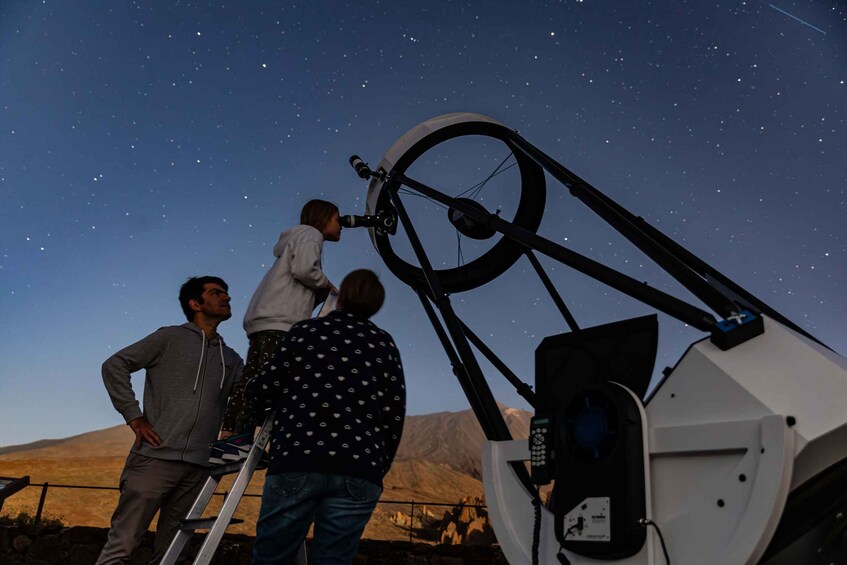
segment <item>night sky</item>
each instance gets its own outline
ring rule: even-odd
[[[847,9],[841,2],[598,2],[297,2],[120,2],[4,0],[0,5],[0,249],[0,446],[66,436],[123,423],[103,388],[99,366],[109,355],[164,325],[184,323],[177,301],[178,286],[190,275],[217,274],[230,283],[234,316],[219,331],[243,357],[248,345],[240,323],[250,296],[271,262],[278,233],[297,222],[302,204],[311,197],[333,200],[344,213],[362,214],[367,188],[346,162],[354,152],[374,166],[402,133],[431,117],[460,110],[488,115],[507,125],[590,183],[706,260],[842,354],[847,353],[847,123]],[[352,268],[367,267],[380,273],[389,297],[375,321],[394,335],[405,364],[411,415],[469,407],[416,296],[384,266],[364,230],[348,230],[324,248],[324,269],[336,285]],[[533,383],[533,354],[542,337],[568,330],[527,261],[523,259],[492,285],[450,297],[459,314],[526,382]],[[616,269],[703,306],[552,180],[540,234]],[[438,146],[409,171],[434,186],[456,195],[484,179],[509,155],[505,146],[474,139]],[[653,312],[649,308],[545,258],[541,259],[582,327]],[[406,196],[436,267],[457,265],[457,237],[440,206]],[[657,374],[703,334],[663,315]],[[481,204],[508,217],[518,186],[515,167],[498,176],[478,195]],[[529,408],[499,374],[484,364],[496,398],[509,406]],[[465,262],[485,247],[460,239]]]

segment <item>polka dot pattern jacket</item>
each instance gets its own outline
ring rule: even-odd
[[[245,387],[245,396],[258,420],[269,410],[276,410],[272,434],[268,474],[287,472],[320,472],[358,477],[382,486],[382,479],[388,471],[398,448],[405,416],[405,384],[399,353],[390,335],[367,319],[342,310],[337,310],[324,317],[294,324],[275,355]]]

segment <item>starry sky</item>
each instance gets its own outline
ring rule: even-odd
[[[218,328],[229,344],[246,357],[247,341],[240,322],[253,291],[273,259],[271,250],[280,232],[297,222],[302,204],[310,198],[329,198],[347,214],[363,214],[367,186],[347,165],[351,153],[374,165],[402,133],[431,117],[460,110],[488,115],[507,125],[590,183],[682,244],[842,354],[847,353],[847,161],[847,9],[842,2],[778,1],[512,2],[121,2],[3,0],[0,11],[0,446],[77,434],[122,423],[102,385],[99,365],[111,354],[162,326],[184,322],[176,297],[180,284],[190,275],[216,274],[230,284],[234,316]],[[367,267],[380,273],[389,297],[375,321],[394,335],[405,364],[410,415],[469,407],[415,294],[385,267],[364,230],[348,230],[324,249],[324,269],[336,285],[352,268]],[[534,383],[533,354],[542,337],[568,329],[524,258],[494,283],[450,298],[460,316],[525,382]],[[552,180],[539,234],[700,306],[696,300]],[[411,167],[410,174],[455,196],[487,177],[509,154],[503,145],[480,138],[455,141],[434,148]],[[545,258],[541,260],[582,327],[652,313],[652,309]],[[441,206],[405,195],[434,264],[441,269],[471,259],[492,243],[457,238]],[[704,335],[662,314],[656,375]],[[478,194],[481,204],[508,217],[520,187],[509,165]],[[504,379],[483,362],[494,395],[506,405],[529,408]],[[396,237],[398,253],[411,258],[402,229]]]

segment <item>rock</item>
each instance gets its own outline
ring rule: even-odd
[[[20,526],[20,531],[21,533],[30,537],[36,537],[42,533],[43,527],[39,525],[31,524],[24,524]]]
[[[441,534],[440,539],[443,544],[468,544],[481,545],[493,543],[496,539],[489,522],[487,512],[484,507],[484,500],[474,497],[468,497],[460,500],[458,505],[451,510],[445,512],[440,525]]]
[[[490,545],[496,542],[496,538],[487,518],[478,518],[469,524],[465,537],[465,543],[476,545]]]
[[[26,535],[21,534],[16,536],[12,540],[11,545],[14,551],[21,553],[23,553],[32,545],[32,540]]]
[[[2,561],[3,565],[26,565],[26,560],[23,554],[12,553],[7,560]]]
[[[486,520],[482,516],[469,524],[450,520],[445,526],[444,544],[436,545],[398,541],[361,540],[354,565],[396,565],[401,562],[410,565],[507,565],[501,552],[495,548],[470,544],[489,531]],[[0,527],[0,565],[90,565],[96,561],[106,537],[107,529],[77,527],[64,529],[59,533],[45,534],[43,529],[37,536],[31,537],[21,533],[21,529],[16,527]],[[249,536],[226,534],[213,563],[220,565],[249,565],[253,538]],[[152,553],[153,534],[148,534],[143,537],[142,545],[133,553],[130,564],[146,565]],[[458,517],[462,509],[457,505],[445,518]],[[195,554],[204,536],[197,535],[192,546]],[[6,540],[5,551],[2,544],[4,536]],[[307,549],[312,541],[307,540]]]
[[[0,555],[9,552],[11,547],[10,542],[10,534],[13,529],[3,526],[5,527],[0,527]]]
[[[409,516],[401,512],[397,511],[390,514],[389,518],[391,522],[401,527],[407,528],[410,527],[410,520]]]
[[[433,555],[430,561],[430,565],[464,565],[464,560],[460,557],[443,556],[437,555]]]
[[[443,544],[458,544],[462,542],[462,538],[458,531],[458,528],[455,522],[449,522],[446,527],[442,532],[440,542]]]
[[[33,541],[27,552],[27,557],[26,561],[28,565],[54,565],[59,562],[62,554],[62,549],[59,536],[55,534],[40,537]]]

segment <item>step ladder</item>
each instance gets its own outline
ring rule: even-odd
[[[270,413],[266,418],[246,459],[212,467],[209,476],[185,519],[181,521],[180,528],[159,565],[175,565],[195,530],[208,528],[208,532],[194,561],[194,565],[209,565],[228,526],[244,521],[232,518],[254,473],[260,464],[270,437],[274,413]],[[226,496],[218,516],[203,518],[202,515],[215,492],[222,478],[236,472],[238,473],[230,491]],[[296,559],[296,565],[306,565],[305,545],[302,545]]]

